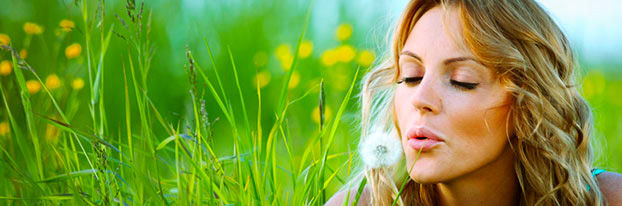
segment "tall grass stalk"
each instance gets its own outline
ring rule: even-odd
[[[240,74],[237,52],[228,46],[224,56],[214,56],[208,40],[204,39],[211,67],[203,68],[197,63],[190,47],[186,49],[186,67],[190,85],[188,115],[183,121],[171,122],[163,116],[151,98],[149,87],[149,73],[155,50],[150,38],[151,11],[145,20],[145,2],[127,1],[122,15],[115,14],[115,24],[105,20],[106,8],[103,1],[95,2],[84,0],[77,2],[81,14],[80,33],[85,45],[84,66],[88,80],[86,85],[87,99],[82,103],[76,90],[67,96],[60,96],[48,88],[37,72],[32,68],[11,49],[15,77],[19,90],[19,104],[15,103],[9,90],[0,83],[0,89],[15,145],[0,145],[3,168],[14,170],[15,190],[3,189],[8,195],[0,196],[0,200],[21,204],[120,205],[321,205],[326,201],[328,188],[337,181],[344,182],[341,177],[344,171],[351,171],[353,152],[332,153],[331,146],[338,136],[337,131],[349,105],[359,73],[358,69],[335,115],[329,119],[326,115],[327,102],[324,81],[309,88],[301,95],[288,89],[298,65],[298,54],[308,26],[311,10],[309,6],[297,40],[292,65],[282,79],[275,105],[265,104],[264,94],[258,83],[254,92],[245,92],[245,79]],[[315,93],[319,91],[320,123],[316,133],[303,148],[294,147],[296,129],[290,123],[293,108]],[[210,123],[217,120],[212,113],[208,116],[206,106],[217,108],[223,117],[233,143],[225,156],[213,139],[224,135],[215,133]],[[113,89],[109,76],[123,74],[121,94],[122,107],[120,119],[113,119],[115,111],[108,107],[112,98],[105,92]],[[45,104],[34,104],[26,83],[25,73],[32,74],[45,93]],[[119,41],[123,47],[119,69],[108,65],[109,49]],[[47,143],[49,136],[41,131],[47,124],[58,131],[58,143]],[[264,106],[274,106],[274,120],[269,122],[262,120]],[[88,120],[84,122],[74,119],[80,112],[79,105],[86,105]],[[228,93],[223,82],[235,82],[235,93]],[[215,63],[224,58],[231,64],[230,68]],[[227,79],[220,75],[227,71],[233,72],[233,78]],[[248,108],[253,104],[258,105],[256,114]],[[346,158],[346,162],[335,164],[331,161]],[[161,136],[157,129],[163,129],[166,136]],[[213,101],[216,105],[206,105],[206,101]],[[12,150],[18,150],[17,156]],[[297,153],[303,154],[299,159]]]

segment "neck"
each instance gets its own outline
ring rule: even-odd
[[[502,155],[498,159],[479,169],[449,182],[438,183],[436,188],[439,195],[440,205],[518,205],[520,197],[520,186],[514,168],[514,157],[510,148],[506,148]]]

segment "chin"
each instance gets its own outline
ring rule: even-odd
[[[427,172],[425,171],[418,171],[414,170],[409,175],[411,179],[417,183],[422,184],[432,184],[439,183],[443,181],[441,176],[437,175],[439,173],[434,174],[432,171],[428,170]]]

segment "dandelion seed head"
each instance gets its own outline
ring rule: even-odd
[[[361,157],[365,165],[372,168],[378,168],[390,166],[395,164],[399,161],[402,156],[402,148],[400,140],[396,137],[394,137],[385,132],[380,131],[376,131],[367,136],[360,147],[360,151]]]

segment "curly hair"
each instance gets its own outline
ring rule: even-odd
[[[445,9],[458,9],[466,45],[479,61],[492,70],[512,96],[512,100],[506,124],[511,125],[513,133],[506,136],[516,158],[514,166],[521,190],[520,205],[603,205],[602,195],[590,173],[593,161],[590,139],[593,126],[592,114],[585,100],[580,94],[574,81],[577,65],[575,57],[567,39],[560,29],[541,6],[532,0],[413,0],[407,5],[391,35],[391,48],[380,62],[364,76],[360,93],[362,142],[370,131],[379,127],[389,132],[399,134],[393,106],[395,83],[399,77],[398,58],[408,36],[415,24],[425,12],[437,6]],[[352,182],[366,176],[371,205],[391,204],[396,198],[399,204],[432,205],[438,203],[434,185],[417,183],[410,179],[403,161],[391,167],[379,169],[364,168]],[[406,187],[398,198],[397,194],[402,183]]]

